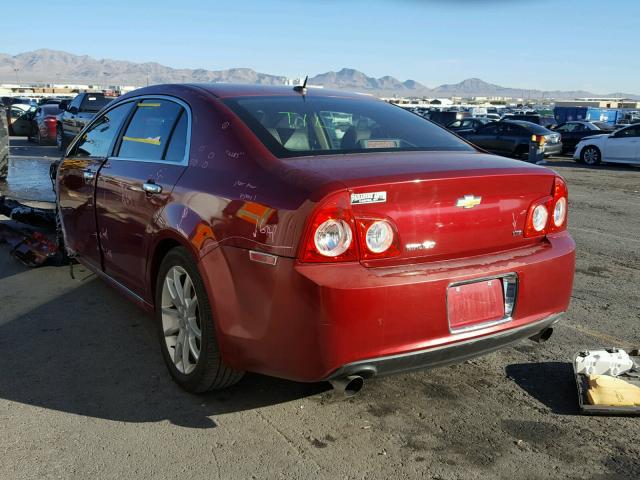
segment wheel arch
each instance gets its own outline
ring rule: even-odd
[[[177,247],[183,247],[192,257],[197,264],[199,259],[197,253],[193,247],[185,238],[170,230],[166,230],[158,233],[150,251],[148,259],[147,276],[149,288],[149,295],[151,303],[155,308],[156,285],[158,272],[161,264],[165,256],[172,250]]]

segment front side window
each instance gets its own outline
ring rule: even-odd
[[[621,130],[616,133],[616,137],[620,138],[633,137],[640,136],[640,127],[629,127],[622,130]]]
[[[178,104],[172,101],[163,99],[145,99],[137,103],[137,108],[123,136],[118,156],[122,158],[158,161],[165,159],[165,155],[168,151],[169,140],[173,132],[180,127],[186,133],[186,127],[180,123],[184,109]],[[182,155],[175,153],[175,149],[180,147],[176,147],[171,149],[171,155],[180,157],[180,161],[184,156],[184,147],[182,147]]]
[[[560,132],[568,132],[572,131],[573,127],[573,124],[565,124],[556,128],[555,131]]]
[[[488,135],[492,135],[496,134],[498,130],[501,125],[495,124],[485,126],[478,131],[479,134]]]
[[[76,145],[73,155],[80,157],[108,157],[115,138],[118,133],[132,106],[132,102],[127,102],[112,109],[102,115],[91,125],[87,131],[83,133],[81,138]]]
[[[458,151],[475,151],[472,147],[446,130],[419,116],[384,102],[364,99],[304,96],[292,96],[246,97],[225,100],[226,104],[238,115],[273,154],[281,158],[326,154],[357,153],[371,151],[422,151],[435,150]]]

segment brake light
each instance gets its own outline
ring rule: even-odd
[[[553,209],[551,212],[551,219],[549,223],[549,232],[556,232],[566,229],[568,209],[568,189],[565,181],[560,177],[556,175],[552,192],[553,200]]]
[[[529,207],[524,232],[524,237],[534,237],[541,236],[566,229],[568,204],[568,191],[566,183],[561,177],[556,175],[551,195],[538,200]]]
[[[327,198],[314,213],[307,227],[300,257],[303,262],[325,262],[358,261],[357,244],[355,237],[355,222],[350,205],[350,198],[348,192],[342,192]]]
[[[45,118],[44,122],[52,124],[57,122],[55,121],[57,121],[55,117],[47,117],[49,118]]]
[[[396,227],[391,220],[379,215],[369,215],[365,218],[356,218],[351,208],[350,195],[345,191],[327,198],[313,214],[307,226],[299,257],[302,262],[333,262],[366,260],[392,257],[400,254],[399,241]]]
[[[545,145],[546,141],[546,139],[544,135],[539,135],[533,134],[531,138],[531,139],[534,143],[538,143],[541,146]]]
[[[545,236],[549,217],[549,209],[552,201],[551,197],[546,197],[533,203],[530,207],[527,216],[524,232],[524,237],[530,237]]]
[[[383,218],[358,218],[356,222],[358,227],[359,248],[362,259],[367,260],[379,258],[386,258],[396,256],[400,254],[400,250],[398,240],[398,235],[395,226],[391,220]]]

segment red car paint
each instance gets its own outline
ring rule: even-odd
[[[155,276],[162,255],[174,245],[186,246],[196,260],[212,306],[218,340],[224,362],[231,367],[301,381],[328,379],[344,366],[383,357],[425,351],[490,337],[538,322],[567,310],[572,287],[576,246],[566,229],[532,238],[522,235],[531,202],[553,194],[556,175],[549,169],[478,152],[421,152],[363,153],[287,159],[276,158],[221,99],[245,96],[301,95],[289,87],[214,85],[166,85],[143,88],[119,98],[109,108],[139,96],[170,96],[181,100],[190,108],[192,120],[188,165],[91,158],[66,158],[59,168],[57,189],[67,245],[77,258],[147,310],[153,311]],[[387,202],[347,205],[355,223],[368,218],[387,219],[396,229],[398,251],[393,256],[378,258],[357,253],[350,261],[318,262],[305,260],[310,220],[328,198],[385,190]],[[518,286],[513,318],[477,329],[452,334],[447,318],[447,290],[452,283],[499,277],[508,274],[517,274]],[[482,196],[482,203],[473,209],[459,208],[455,203],[466,195]],[[163,187],[162,195],[150,197],[138,187],[151,179]],[[313,90],[307,95],[340,97],[374,101],[345,93]]]

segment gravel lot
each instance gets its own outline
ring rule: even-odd
[[[344,402],[333,398],[326,384],[300,384],[250,374],[235,388],[198,397],[185,393],[173,383],[164,367],[151,319],[83,269],[75,267],[75,281],[66,266],[28,270],[9,256],[7,246],[0,247],[0,477],[5,479],[172,478],[234,479],[239,478],[438,478],[443,479],[640,478],[640,420],[632,418],[579,416],[570,362],[574,353],[587,347],[640,345],[640,169],[629,167],[582,168],[567,158],[553,159],[549,165],[567,179],[570,191],[570,228],[579,246],[573,304],[550,341],[541,347],[529,342],[461,365],[369,381],[359,396]],[[0,187],[47,200],[48,179],[40,177],[56,154],[53,147],[29,147],[17,140],[8,183]]]

